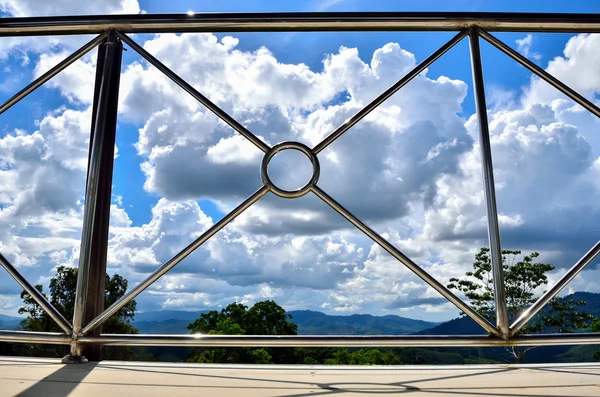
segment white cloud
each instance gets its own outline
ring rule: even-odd
[[[369,64],[362,61],[356,50],[342,47],[338,53],[324,57],[323,71],[313,72],[303,65],[280,64],[264,47],[252,53],[235,50],[232,40],[219,40],[210,34],[158,35],[143,46],[267,142],[294,140],[315,144],[416,64],[414,56],[393,42],[375,51]],[[456,159],[471,146],[471,139],[458,116],[467,89],[464,83],[443,76],[434,80],[423,76],[418,77],[383,107],[361,123],[327,150],[321,161],[321,185],[335,196],[346,198],[345,204],[369,221],[401,216],[406,212],[406,202],[415,198],[427,201],[435,194],[435,178],[444,173],[456,172]],[[128,67],[122,79],[123,115],[131,120],[145,120],[137,146],[139,153],[145,157],[146,190],[171,199],[208,198],[236,203],[261,185],[259,172],[260,152],[252,147],[233,131],[163,78],[156,70],[145,65],[133,64]],[[282,230],[316,233],[348,226],[314,199],[297,200],[293,203],[267,198],[249,212],[248,231],[274,234]],[[316,214],[319,219],[288,216],[293,206],[297,214]],[[349,98],[324,106],[336,96],[347,92]],[[270,211],[268,218],[260,215],[262,205]],[[424,171],[418,176],[411,171],[416,166]],[[286,170],[296,167],[291,163]]]
[[[96,63],[96,51],[92,51],[92,53],[73,63],[64,72],[60,73],[48,82],[47,86],[59,89],[66,94],[67,98],[71,101],[91,104],[93,99],[95,75]],[[69,52],[64,51],[58,53],[42,54],[34,70],[34,77],[37,78],[49,70],[65,58],[70,55]]]
[[[551,74],[562,81],[581,94],[594,101],[597,95],[600,91],[600,76],[592,66],[600,61],[600,56],[596,50],[600,42],[600,35],[596,34],[581,34],[571,38],[568,42],[564,50],[564,56],[557,56],[548,63],[546,70]],[[537,78],[532,78],[532,82],[526,91],[524,98],[524,103],[548,103],[555,99],[564,97],[559,92],[544,81]]]
[[[12,17],[55,16],[82,15],[121,14],[137,14],[141,11],[137,0],[110,0],[99,2],[93,2],[73,0],[49,1],[25,0],[0,0],[0,10]],[[91,39],[91,36],[84,35],[68,36],[39,36],[7,37],[0,40],[0,61],[5,61],[10,55],[15,54],[27,65],[28,53],[46,53],[64,49],[72,51]]]
[[[17,130],[0,138],[0,200],[2,204],[0,211],[0,244],[4,253],[18,265],[33,265],[37,263],[36,257],[69,247],[78,242],[81,216],[81,209],[78,201],[84,186],[85,170],[87,163],[87,152],[86,141],[89,134],[89,119],[92,111],[76,111],[63,109],[44,117],[39,124],[39,129],[31,134]]]
[[[0,138],[0,251],[32,283],[46,283],[53,267],[66,262],[68,252],[79,244],[82,219],[82,209],[79,201],[83,193],[87,160],[87,141],[89,134],[91,110],[78,111],[61,108],[44,116],[38,123],[38,129],[30,133],[22,130],[11,131]],[[7,274],[1,274],[0,282],[0,312],[14,316],[22,302],[19,296],[21,289]]]
[[[251,142],[240,135],[235,135],[230,137],[221,139],[214,145],[208,148],[206,153],[210,162],[215,164],[238,163],[245,163],[254,164],[259,157],[259,152],[253,147]]]
[[[515,40],[517,47],[518,51],[526,57],[530,57],[537,61],[540,61],[542,57],[541,54],[531,51],[533,43],[533,34],[527,34],[524,38]]]
[[[13,16],[18,17],[46,16],[85,15],[120,14],[136,14],[140,12],[139,4],[137,0],[107,0],[99,3],[85,2],[74,0],[48,1],[41,2],[34,0],[0,0],[0,10],[8,13]]]

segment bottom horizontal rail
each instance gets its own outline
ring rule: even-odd
[[[34,332],[28,331],[12,331],[0,330],[0,342],[27,343],[52,344],[70,344],[72,340],[71,337],[63,333]]]
[[[80,343],[120,346],[187,346],[210,347],[486,347],[517,346],[547,346],[593,344],[600,344],[600,333],[582,333],[578,334],[554,334],[520,335],[507,342],[495,336],[469,335],[433,335],[366,335],[362,336],[308,335],[283,336],[245,335],[206,335],[202,334],[180,335],[125,334],[103,334],[99,336],[83,336],[78,339]],[[56,344],[69,344],[73,341],[67,334],[23,331],[0,331],[0,342]]]
[[[324,335],[280,336],[226,335],[153,335],[133,334],[129,335],[117,334],[104,334],[94,337],[85,335],[78,340],[82,343],[130,346],[171,346],[236,347],[313,347],[317,346],[326,347],[467,347],[530,346],[600,344],[600,334],[594,333],[583,333],[581,334],[558,334],[522,335],[508,341],[492,336],[468,335],[454,336],[394,335],[342,336]]]

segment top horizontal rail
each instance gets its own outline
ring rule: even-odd
[[[200,13],[192,15],[184,14],[150,14],[13,18],[0,18],[0,36],[64,35],[85,34],[98,34],[113,28],[126,33],[208,32],[258,32],[319,31],[457,31],[474,26],[478,26],[487,31],[559,32],[584,33],[600,33],[600,14],[498,13],[445,12],[441,13],[423,12],[341,12],[314,13],[302,12],[298,13]]]

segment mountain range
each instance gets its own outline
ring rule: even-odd
[[[292,316],[291,320],[298,325],[298,334],[303,335],[397,335],[410,334],[433,335],[483,335],[486,333],[473,321],[467,317],[462,317],[441,323],[437,323],[407,318],[395,315],[375,316],[367,314],[339,315],[330,315],[317,311],[301,310],[287,312]],[[162,311],[136,313],[133,323],[140,333],[151,334],[177,334],[188,333],[187,325],[198,318],[200,314],[208,311],[187,311],[166,310]],[[584,292],[577,292],[564,297],[570,299],[586,301],[587,305],[581,308],[584,312],[600,318],[600,294]],[[21,318],[4,315],[0,314],[0,329],[14,329],[19,325]]]
[[[16,317],[8,316],[0,314],[0,329],[5,330],[14,330],[19,324],[22,319],[18,317]]]
[[[380,316],[375,316],[367,314],[341,315],[328,315],[321,312],[305,310],[287,312],[292,316],[292,321],[298,325],[298,334],[310,335],[394,335],[409,334],[428,329],[440,324],[392,315]],[[188,311],[167,310],[163,311],[136,313],[135,318],[132,324],[143,334],[176,334],[189,333],[187,326],[208,310],[200,311]],[[15,329],[19,324],[22,318],[0,315],[0,329]]]
[[[465,316],[441,323],[436,323],[406,318],[394,315],[376,316],[365,314],[343,315],[332,315],[310,310],[289,311],[292,321],[298,325],[298,334],[303,335],[401,335],[406,334],[429,335],[485,335],[484,331],[472,320]],[[514,362],[504,348],[412,348],[404,349],[404,353],[414,355],[411,362],[421,362],[432,364],[509,363]],[[136,313],[133,325],[143,334],[188,334],[187,325],[197,319],[202,311],[186,311],[167,310],[154,312]],[[575,362],[594,361],[594,355],[599,346],[583,345],[581,346],[559,346],[539,347],[530,351],[527,355],[527,363]],[[184,347],[150,347],[145,349],[159,361],[185,361],[191,349]],[[576,292],[564,298],[584,301],[588,303],[579,309],[596,317],[600,317],[600,294],[581,292]],[[22,318],[0,315],[0,329],[10,330],[17,328]]]
[[[292,317],[291,321],[298,325],[298,334],[311,335],[393,335],[409,334],[431,328],[439,324],[392,315],[380,316],[375,316],[367,314],[358,314],[345,316],[339,315],[328,315],[320,312],[307,310],[288,311]],[[171,310],[136,314],[133,324],[141,333],[162,334],[171,334],[188,333],[187,325],[199,317],[201,312],[178,311]]]

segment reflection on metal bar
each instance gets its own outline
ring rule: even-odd
[[[328,146],[348,130],[355,125],[385,101],[427,68],[435,61],[448,51],[464,38],[469,30],[464,30],[455,36],[426,59],[414,68],[397,82],[370,103],[341,125],[321,142],[314,147],[313,151],[316,155]]]
[[[101,324],[152,284],[189,255],[248,208],[262,197],[269,192],[269,187],[263,186],[219,221],[202,234],[202,235],[155,271],[133,289],[128,292],[83,328],[80,334],[84,335],[91,330]]]
[[[600,117],[600,108],[543,69],[492,35],[478,28],[478,34],[487,41],[517,62],[526,68],[557,89],[562,93],[598,117]]]
[[[281,142],[273,147],[263,158],[261,165],[261,175],[263,182],[270,190],[274,194],[283,198],[296,198],[301,197],[308,193],[312,187],[317,183],[320,175],[320,164],[318,158],[312,150],[304,144],[296,142]],[[269,163],[276,154],[285,150],[296,150],[306,155],[310,161],[312,166],[312,177],[303,187],[293,190],[288,190],[280,188],[272,182],[268,172]]]
[[[70,335],[72,331],[72,326],[62,315],[36,288],[32,286],[2,254],[0,254],[0,263],[6,270],[18,283],[35,301],[60,327],[68,335]]]
[[[549,32],[570,32],[575,33],[600,32],[600,16],[596,14],[493,13],[467,12],[330,12],[323,13],[308,12],[297,12],[293,13],[199,13],[194,15],[180,14],[156,14],[42,17],[26,18],[3,18],[0,22],[0,36],[86,34],[99,33],[113,28],[128,33],[236,32],[343,31],[456,31],[476,25],[490,31]]]
[[[478,313],[453,294],[450,290],[429,274],[368,226],[358,219],[319,187],[315,185],[311,189],[315,195],[316,195],[332,208],[384,249],[448,300],[470,317],[487,331],[493,335],[500,336],[497,329]]]
[[[123,45],[119,39],[110,37],[106,44],[101,45],[98,51],[93,100],[92,105],[92,121],[89,147],[93,146],[97,128],[103,128],[104,143],[100,156],[100,171],[96,194],[96,203],[90,251],[91,252],[87,286],[87,297],[82,324],[89,322],[104,310],[105,305],[108,245],[112,196],[112,185],[117,127],[119,94],[123,51]],[[80,354],[90,361],[102,361],[102,345],[84,346]],[[102,332],[102,326],[92,331],[93,335],[98,337]],[[105,61],[112,51],[115,55],[109,63]],[[64,360],[82,360],[71,356]],[[111,79],[104,80],[105,74],[111,74]],[[92,158],[88,157],[88,167]]]
[[[489,130],[480,48],[479,43],[479,36],[473,28],[469,33],[470,50],[477,118],[478,118],[482,172],[487,212],[488,234],[490,250],[490,257],[493,280],[497,327],[504,339],[509,339],[509,324],[504,281],[502,252],[501,250],[497,208]]]
[[[517,318],[515,322],[511,325],[510,330],[512,336],[516,335],[521,329],[524,326],[549,302],[575,277],[590,263],[593,261],[600,252],[600,240],[570,269],[567,272],[562,278],[547,291],[530,307]]]
[[[79,49],[49,70],[9,99],[0,106],[0,114],[5,112],[32,92],[73,63],[94,48],[103,41],[107,33],[103,33],[92,40]]]
[[[600,333],[580,333],[578,334],[560,334],[520,335],[509,341],[505,341],[497,337],[476,335],[433,335],[361,335],[357,336],[313,335],[278,336],[266,335],[206,335],[194,334],[190,335],[122,334],[103,334],[97,337],[82,336],[78,341],[83,344],[95,344],[125,346],[202,346],[225,347],[351,347],[481,347],[518,346],[549,346],[595,344],[600,344]],[[0,331],[0,342],[23,343],[58,344],[67,345],[71,343],[71,338],[64,334],[56,333],[21,331]]]
[[[79,339],[81,343],[97,343],[105,345],[140,346],[193,346],[236,347],[333,347],[483,347],[516,346],[547,346],[593,344],[600,344],[600,334],[594,333],[574,334],[521,335],[510,341],[505,341],[497,337],[476,335],[438,335],[434,336],[416,335],[364,335],[356,336],[312,335],[279,336],[265,335],[177,335],[103,334],[99,337],[92,337],[84,336]]]
[[[114,147],[114,135],[108,131],[114,127],[111,123],[116,123],[116,118],[108,114],[112,109],[118,98],[118,92],[114,92],[115,80],[120,78],[120,67],[122,46],[119,42],[115,31],[110,31],[103,46],[106,46],[102,77],[98,100],[98,106],[92,134],[92,141],[90,153],[84,204],[84,214],[78,272],[73,319],[73,334],[78,336],[83,325],[88,289],[90,267],[93,256],[93,241],[97,210],[104,210],[98,207],[99,200],[98,195],[100,181],[103,171],[102,164],[103,154],[107,150],[106,146],[110,146],[109,151]],[[77,343],[73,343],[70,354],[73,358],[81,356],[81,346]],[[116,68],[115,63],[119,64]]]
[[[197,100],[227,124],[254,144],[258,148],[265,153],[269,151],[270,147],[229,115],[223,110],[212,102],[179,76],[126,35],[119,34],[122,40],[155,67],[163,73],[175,83]]]
[[[67,335],[59,333],[42,332],[20,331],[10,331],[0,330],[0,342],[23,343],[55,344],[60,344],[67,345],[71,343],[72,339]]]

